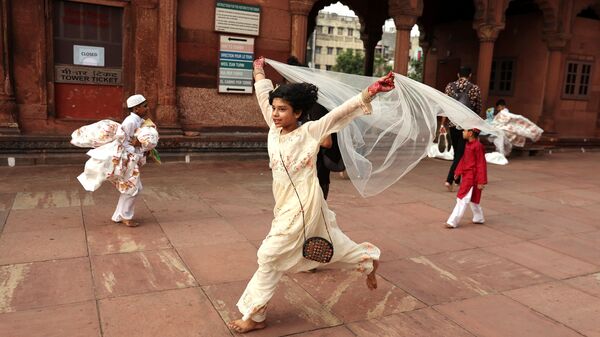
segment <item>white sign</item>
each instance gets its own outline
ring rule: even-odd
[[[256,6],[234,3],[217,0],[216,4],[215,23],[215,31],[258,36],[259,34],[260,16],[260,7]]]
[[[103,67],[105,64],[104,51],[104,47],[73,45],[73,62],[75,65],[96,66]]]
[[[220,39],[219,78],[219,93],[246,93],[251,94],[253,85],[253,76],[252,72],[253,68],[254,50],[254,38],[239,37],[233,36],[221,35]]]

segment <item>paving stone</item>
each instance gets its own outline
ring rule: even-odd
[[[177,221],[161,222],[161,226],[169,239],[172,245],[178,248],[194,246],[205,244],[217,244],[239,242],[247,241],[245,237],[235,230],[233,226],[221,218],[204,218],[186,221]]]
[[[219,215],[215,210],[211,208],[207,202],[203,200],[193,200],[179,201],[145,201],[151,210],[153,215],[159,223],[171,222],[182,221],[180,222],[195,221],[205,218],[218,217]]]
[[[358,230],[344,233],[347,235],[354,241],[358,243],[365,242],[369,242],[378,247],[381,251],[380,261],[385,261],[396,260],[402,258],[419,256],[420,254],[416,251],[405,246],[395,239],[396,235],[390,235],[390,231],[378,230]]]
[[[281,280],[274,296],[268,304],[267,324],[269,328],[254,332],[252,336],[281,336],[339,325],[343,322],[327,310],[291,279],[285,275]],[[242,317],[237,309],[236,304],[248,281],[240,281],[202,287],[213,303],[224,321],[228,322]]]
[[[474,335],[481,337],[503,336],[520,337],[581,337],[581,335],[559,323],[544,316],[513,300],[501,295],[491,295],[478,297],[441,305],[434,308]]]
[[[547,238],[534,241],[536,243],[548,248],[552,249],[595,265],[600,265],[600,231],[595,232]]]
[[[235,230],[243,235],[247,240],[263,240],[267,235],[270,229],[273,218],[273,213],[263,213],[265,214],[251,215],[245,215],[234,217],[224,217],[227,223],[234,227]]]
[[[4,336],[25,337],[63,337],[67,336],[72,337],[101,337],[100,328],[95,300],[71,304],[43,308],[0,314],[0,330]]]
[[[324,328],[313,331],[302,333],[292,335],[295,337],[355,337],[356,335],[352,333],[349,329],[344,326],[337,326],[339,327]]]
[[[487,251],[503,257],[536,271],[557,279],[562,279],[592,273],[600,270],[600,267],[588,263],[529,242],[518,243],[484,248]]]
[[[91,260],[97,298],[113,297],[172,289],[192,287],[197,285],[193,277],[174,250],[159,250],[153,251],[93,256]]]
[[[457,271],[436,264],[427,257],[422,256],[411,258],[388,262],[382,262],[378,271],[379,274],[392,283],[428,305],[432,305],[452,301],[488,294],[493,291],[490,287],[485,286],[461,273]]]
[[[313,273],[298,273],[289,276],[301,286],[313,297],[319,302],[324,304],[324,307],[345,322],[350,322],[376,318],[402,312],[415,310],[425,306],[422,302],[382,278],[378,276],[378,288],[372,291],[367,288],[365,280],[366,276],[355,271],[319,270]]]
[[[447,337],[475,337],[473,335],[434,310],[429,308],[398,314],[391,315],[376,319],[357,322],[348,324],[348,328],[358,337],[395,337],[399,336],[422,337],[440,336]]]
[[[484,251],[480,249],[472,249],[463,251],[440,254],[427,257],[435,264],[451,270],[457,271],[469,279],[474,281],[483,287],[492,289],[495,291],[501,291],[529,286],[530,285],[551,281],[551,278],[493,254]]]
[[[0,266],[0,313],[4,313],[51,306],[56,305],[86,301],[94,298],[91,274],[87,258],[78,258],[73,259]]]
[[[600,336],[600,326],[596,320],[600,315],[600,300],[596,297],[590,295],[559,282],[554,282],[505,292],[505,295],[557,321],[562,323],[586,336]]]
[[[177,248],[180,255],[193,274],[200,285],[205,285],[250,279],[258,267],[256,254],[258,250],[254,246],[247,242],[237,242],[233,243],[226,243],[215,245],[201,245],[190,247]]]
[[[600,297],[600,272],[595,274],[587,275],[574,278],[566,280],[564,280],[564,283],[568,284],[573,287],[588,293],[597,297]]]
[[[83,228],[70,228],[66,229],[4,233],[0,237],[0,265],[28,262],[70,258],[87,256],[87,249],[85,241],[85,234]]]
[[[231,337],[230,332],[209,301],[199,288],[189,288],[146,294],[105,299],[99,301],[99,307],[102,324],[103,337],[197,337]]]
[[[12,210],[6,221],[4,233],[30,231],[50,230],[72,228],[83,228],[82,212],[80,207],[62,207],[60,208],[31,209],[23,210]]]
[[[97,226],[92,228],[87,231],[87,238],[90,254],[95,255],[99,255],[117,253],[121,253],[172,248],[167,237],[163,232],[161,227],[155,224],[141,224],[137,227],[128,227],[122,224],[113,223],[111,226]]]
[[[49,190],[51,191],[37,192],[17,192],[12,209],[25,209],[44,208],[81,206],[81,202],[78,192],[73,190]]]
[[[0,193],[0,211],[6,211],[11,209],[15,198],[16,193]]]

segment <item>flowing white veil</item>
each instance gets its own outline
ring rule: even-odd
[[[454,99],[428,86],[401,75],[395,73],[395,89],[387,93],[379,93],[372,102],[373,110],[372,115],[359,117],[338,133],[338,141],[343,160],[349,177],[360,194],[364,197],[376,195],[390,186],[416,166],[421,159],[427,155],[427,150],[434,138],[437,130],[437,116],[446,116],[455,124],[465,129],[476,128],[498,137],[503,137],[502,132],[487,123],[471,110]],[[331,110],[357,94],[374,82],[377,78],[292,66],[266,58],[267,63],[291,83],[306,82],[316,85],[319,89],[318,103]]]

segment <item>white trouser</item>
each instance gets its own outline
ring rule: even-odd
[[[130,220],[134,217],[135,205],[135,201],[138,194],[142,191],[142,187],[141,180],[138,180],[138,187],[136,195],[133,196],[125,193],[121,193],[119,200],[114,213],[111,219],[115,222],[119,222],[125,220]]]
[[[485,221],[482,209],[480,205],[475,203],[471,202],[471,197],[473,189],[472,187],[463,199],[457,198],[457,202],[455,207],[452,213],[448,219],[446,223],[451,226],[457,227],[461,220],[465,212],[468,204],[470,205],[473,215],[473,223],[482,223]]]

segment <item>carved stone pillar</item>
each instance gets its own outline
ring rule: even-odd
[[[313,1],[309,0],[290,0],[290,11],[292,15],[291,22],[291,55],[296,57],[300,63],[304,63],[306,59],[307,31],[308,19],[308,15],[313,6]]]
[[[374,70],[374,63],[375,49],[379,40],[381,39],[381,28],[378,33],[376,32],[372,32],[365,34],[360,35],[363,42],[365,48],[364,69],[364,76],[373,76]]]
[[[481,91],[481,98],[483,107],[487,106],[487,100],[489,93],[489,85],[493,58],[494,44],[500,32],[504,28],[502,25],[485,23],[477,26],[476,29],[480,42],[478,63],[477,70],[477,84]]]
[[[560,96],[560,75],[562,72],[562,68],[563,52],[570,38],[567,34],[559,33],[547,33],[542,37],[547,44],[548,50],[548,58],[546,72],[546,78],[542,112],[538,123],[547,133],[555,132],[555,127],[554,112],[556,107],[556,103]]]
[[[10,55],[11,51],[10,44],[10,0],[2,0],[0,8],[0,135],[9,134],[20,134],[17,118],[17,106],[15,100],[11,75],[12,71],[12,67]]]
[[[156,113],[157,123],[162,133],[173,134],[181,134],[181,128],[179,124],[177,107],[176,90],[176,60],[177,0],[161,0],[159,3],[159,24],[158,47],[158,74],[159,78],[158,85],[157,109]]]
[[[417,20],[417,15],[395,14],[390,7],[390,12],[394,21],[396,28],[395,55],[394,53],[394,71],[399,74],[406,75],[408,71],[409,55],[411,45],[410,40],[410,33]]]

